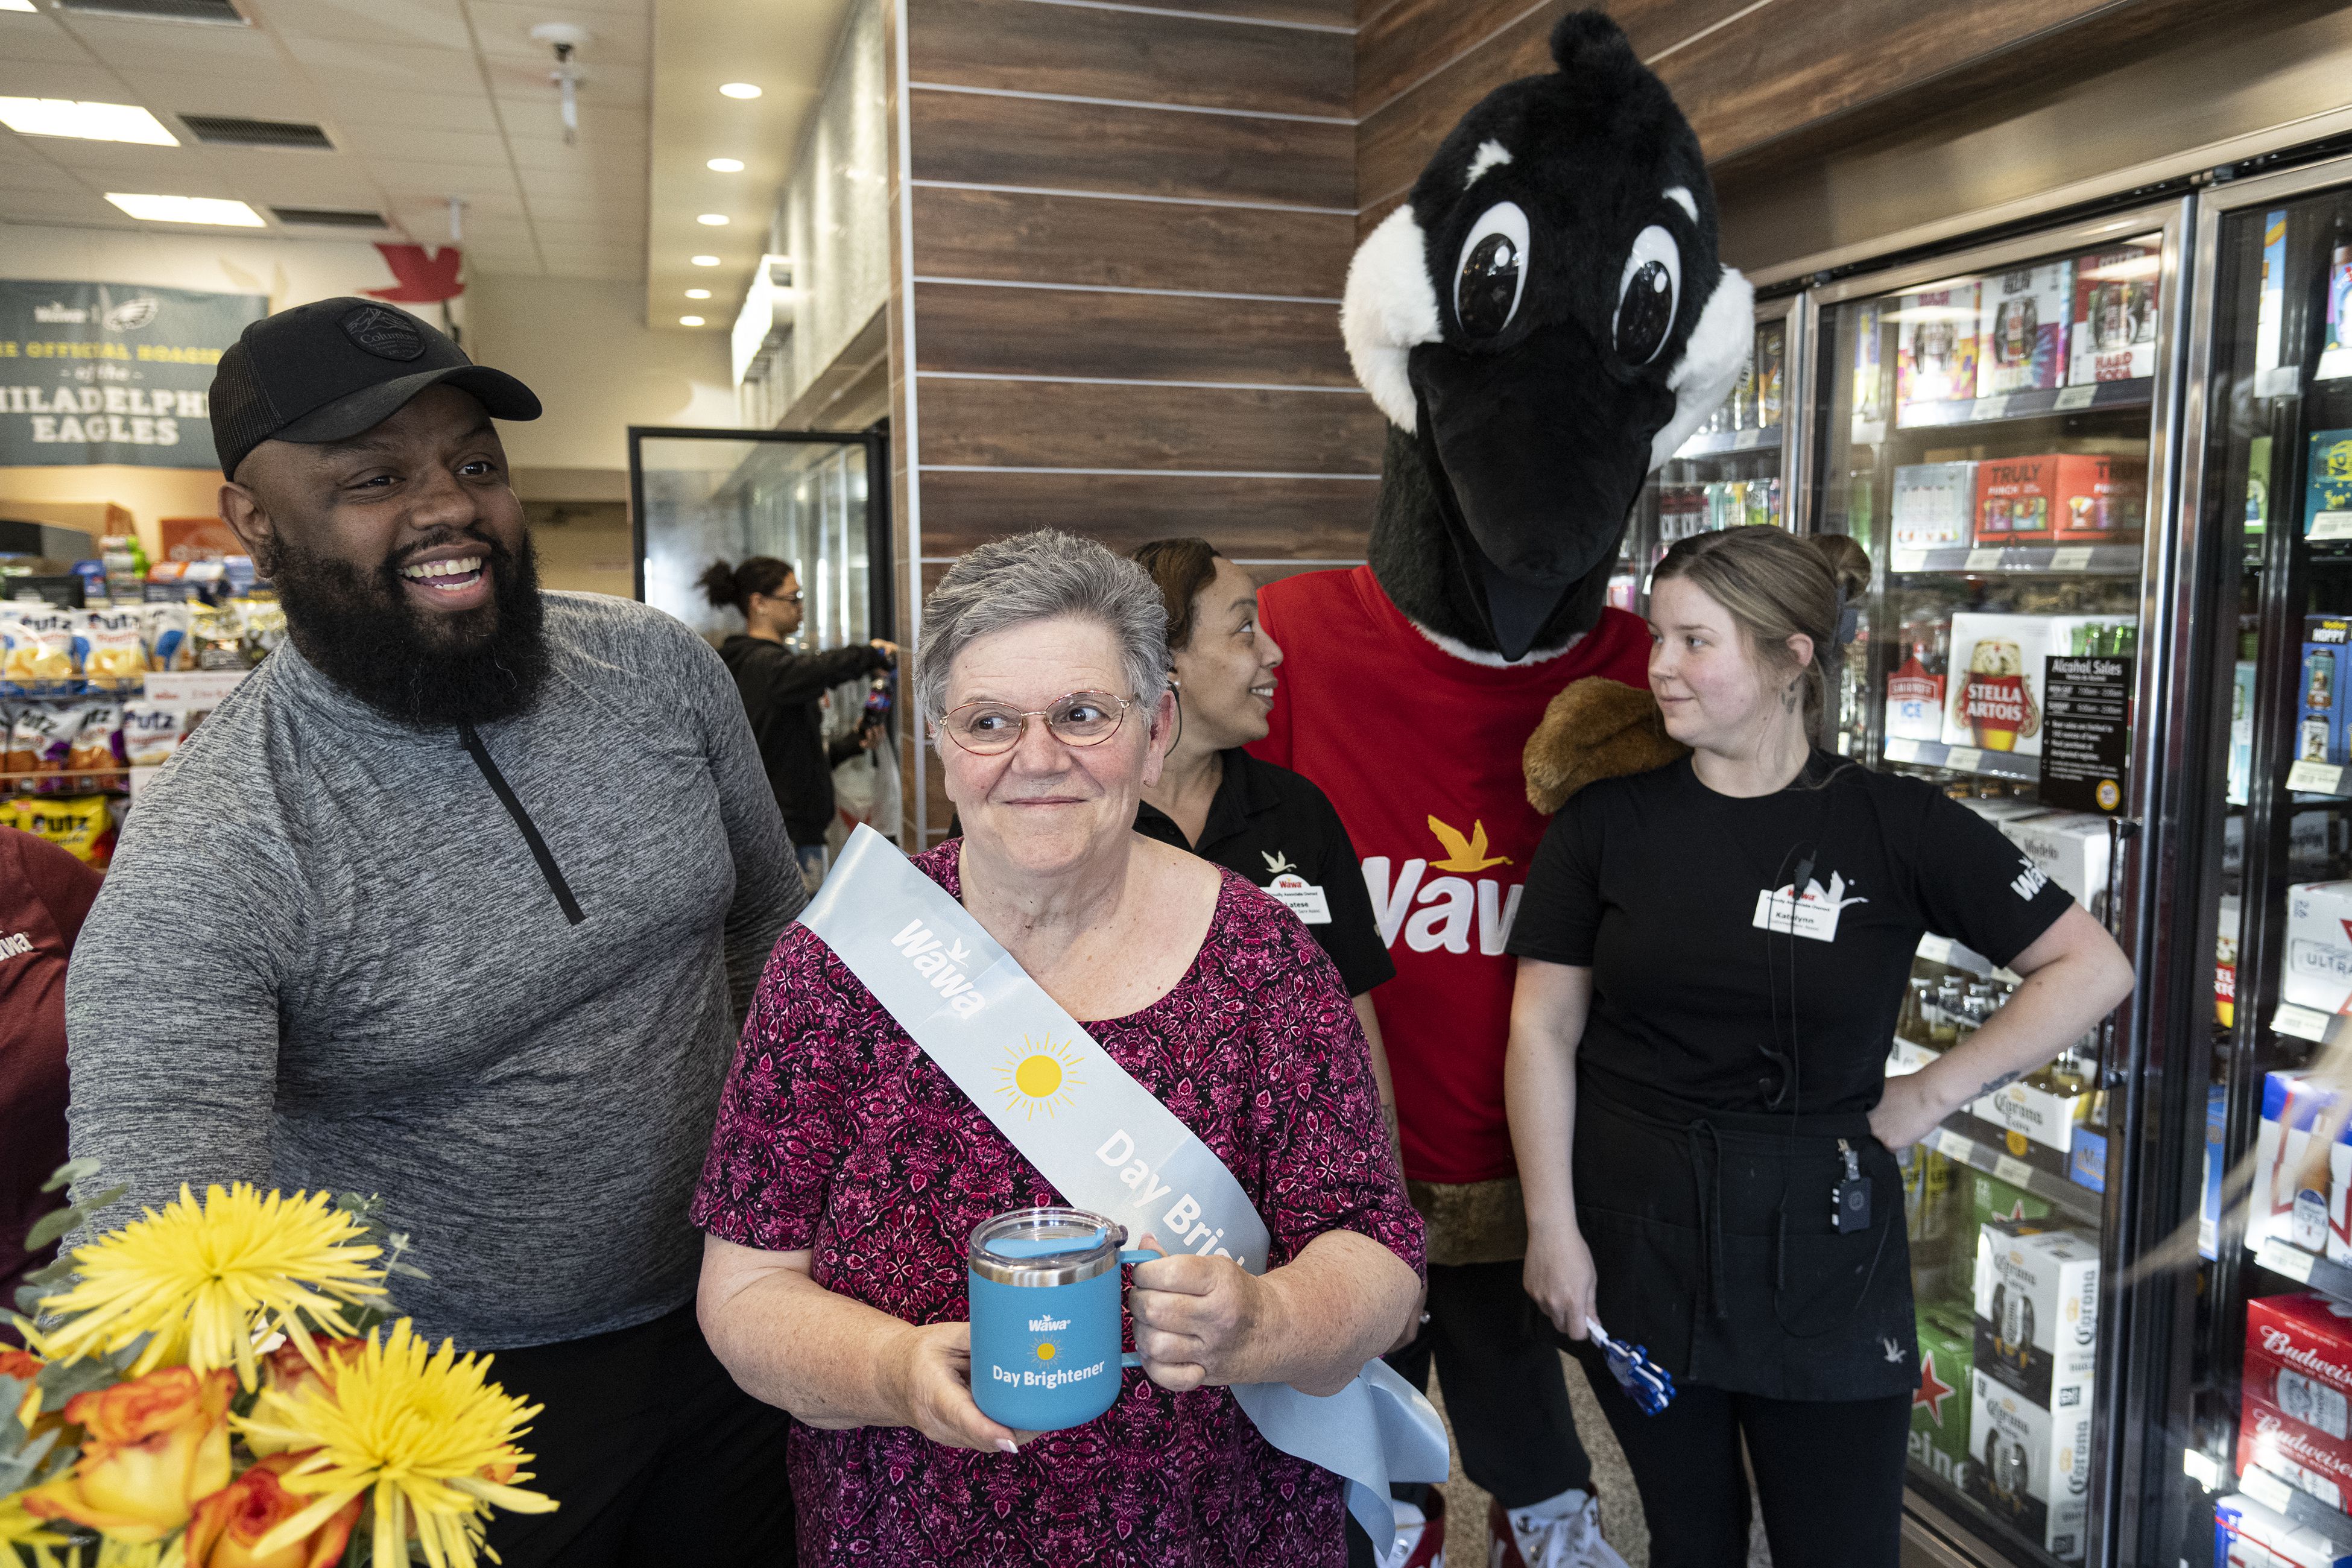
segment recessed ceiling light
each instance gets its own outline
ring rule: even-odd
[[[8,11],[32,13],[37,11],[33,0],[0,0],[0,11]]]
[[[718,256],[705,255],[698,255],[690,258],[691,264],[699,267],[716,267],[720,265],[720,259]]]
[[[740,82],[731,82],[721,85],[719,90],[725,96],[734,99],[744,100],[758,99],[761,94],[762,89],[755,84]]]
[[[680,325],[689,327],[699,327],[705,324],[703,317],[697,315],[683,315],[678,320]]]
[[[106,193],[105,199],[132,217],[145,221],[242,227],[266,227],[263,218],[243,201],[164,195]]]
[[[172,146],[179,145],[178,140],[143,107],[129,104],[38,98],[0,97],[0,121],[19,134]]]
[[[713,172],[727,173],[741,172],[745,166],[744,163],[738,159],[721,157],[710,159],[707,163],[706,167]]]
[[[705,289],[689,289],[685,291],[685,297],[691,300],[705,300],[712,298],[711,290]]]
[[[727,215],[711,213],[698,215],[697,221],[701,225],[712,226],[722,226],[728,225],[730,220]]]

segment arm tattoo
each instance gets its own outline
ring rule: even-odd
[[[2026,1077],[2025,1071],[2014,1071],[1984,1082],[1972,1099],[1980,1098],[1993,1093],[2003,1088]]]

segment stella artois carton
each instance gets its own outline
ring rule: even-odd
[[[2216,1539],[2214,1561],[2218,1568],[2352,1568],[2352,1551],[2320,1532],[2297,1524],[2249,1496],[2232,1495],[2219,1499],[2215,1505]]]
[[[2023,390],[2056,388],[2063,383],[2068,367],[2066,339],[2072,310],[2073,262],[2061,261],[1990,275],[1980,283],[1977,397]]]
[[[2089,651],[2076,645],[2135,619],[2128,616],[2039,616],[1961,612],[1952,617],[1950,638],[1951,657],[1941,739],[1944,744],[2038,757],[2042,749],[2045,658]]]
[[[2257,1133],[2252,1176],[2248,1194],[2247,1245],[2255,1248],[2275,1240],[2317,1254],[2325,1253],[2333,1175],[2326,1131],[2335,1118],[2336,1092],[2305,1070],[2276,1070],[2265,1076],[2262,1119]]]
[[[1979,1229],[1974,1283],[1975,1367],[2050,1409],[2072,1409],[2084,1403],[2095,1372],[2100,1259],[2096,1243],[2042,1222],[1994,1220]]]
[[[2084,1552],[2092,1429],[2091,1384],[2068,1385],[2080,1403],[2055,1410],[2038,1405],[2022,1393],[1992,1377],[1980,1365],[1971,1371],[1970,1468],[1965,1482],[1966,1492],[2053,1556],[2064,1562],[2079,1559]]]
[[[1894,548],[1899,551],[1938,549],[1967,545],[1970,541],[1979,463],[1970,460],[1898,466],[1895,471],[1892,499],[1892,536]]]
[[[2265,1400],[2286,1419],[2308,1429],[2313,1436],[2338,1445],[2352,1443],[2352,1310],[2314,1292],[2254,1299],[2248,1302],[2245,1350],[2242,1385],[2246,1394]]]
[[[1979,286],[1972,283],[1951,289],[1901,295],[1895,319],[1899,326],[1896,374],[1897,423],[1901,424],[1903,408],[1910,405],[1974,399],[1977,394]]]

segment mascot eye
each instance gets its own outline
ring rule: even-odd
[[[1524,212],[1514,203],[1503,202],[1480,216],[1465,242],[1458,265],[1455,301],[1457,318],[1465,333],[1473,338],[1490,338],[1502,331],[1514,317],[1525,286],[1529,226]]]
[[[1656,357],[1671,331],[1677,310],[1680,278],[1680,256],[1677,242],[1664,227],[1653,225],[1636,237],[1622,270],[1614,329],[1614,345],[1619,357],[1630,364],[1644,364]]]

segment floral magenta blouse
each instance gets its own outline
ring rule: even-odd
[[[823,943],[796,924],[782,937],[760,985],[724,1096],[690,1217],[709,1234],[755,1249],[813,1251],[813,1278],[828,1289],[919,1325],[966,1318],[965,1241],[977,1224],[1005,1210],[1064,1200],[918,1047]],[[1344,1563],[1342,1485],[1335,1475],[1272,1448],[1223,1388],[1171,1394],[1129,1370],[1113,1410],[1089,1425],[1034,1438],[1015,1456],[944,1448],[906,1427],[792,1431],[790,1466],[805,1563],[1100,1564],[1106,1568]],[[1268,1225],[1276,1267],[1328,1229],[1354,1229],[1420,1268],[1423,1234],[1390,1162],[1368,1050],[1339,973],[1297,918],[1227,871],[1208,933],[1190,970],[1170,993],[1135,1015],[1086,1026],[1110,1056],[1168,1105],[1234,1172]],[[914,861],[951,894],[959,894],[957,840]]]

